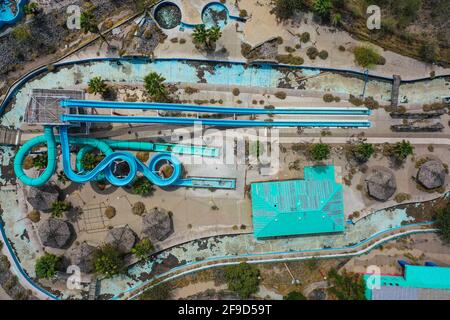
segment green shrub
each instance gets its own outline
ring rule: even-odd
[[[385,63],[385,61],[381,55],[376,52],[373,48],[365,46],[359,46],[354,49],[354,54],[356,63],[360,66],[366,68],[370,68],[377,64]]]
[[[134,182],[132,186],[133,191],[137,194],[143,196],[148,196],[152,194],[153,194],[154,190],[152,183],[145,177],[143,176],[139,176]]]
[[[155,249],[152,243],[148,238],[145,238],[141,240],[132,248],[131,252],[137,257],[140,258],[145,258],[151,254]]]
[[[232,291],[237,293],[241,299],[247,299],[253,294],[257,292],[259,287],[259,277],[260,273],[258,268],[256,266],[245,263],[240,263],[240,264],[227,267],[225,272],[228,285],[228,289]]]
[[[91,152],[87,152],[83,157],[81,161],[81,165],[83,169],[90,171],[92,170],[104,159],[104,155],[100,154],[96,154]]]
[[[64,213],[69,211],[72,207],[71,203],[63,201],[56,201],[52,203],[51,213],[51,217],[54,218],[58,218],[62,217]]]
[[[334,101],[335,99],[333,95],[328,93],[323,96],[323,101],[327,103],[335,102]]]
[[[283,300],[307,300],[307,299],[301,292],[297,291],[292,291],[287,294],[288,295],[283,296]]]
[[[395,144],[393,150],[393,154],[397,160],[402,161],[406,160],[408,156],[413,154],[414,150],[414,148],[409,141],[404,140],[401,142],[399,142]]]
[[[304,63],[304,59],[302,57],[291,55],[293,54],[288,54],[286,55],[277,55],[277,61],[282,64],[293,65],[301,65]]]
[[[360,143],[356,145],[355,145],[353,149],[353,153],[357,161],[362,163],[367,162],[374,153],[374,148],[372,144],[364,143]]]
[[[306,5],[305,0],[275,0],[275,6],[273,10],[278,19],[283,20],[291,18],[295,12],[295,11],[305,9]]]
[[[322,143],[318,143],[310,146],[309,150],[309,154],[312,160],[316,161],[320,161],[328,159],[330,155],[331,149],[329,145],[327,144]]]
[[[106,278],[110,278],[114,276],[123,272],[124,270],[124,263],[122,255],[117,249],[112,246],[107,244],[103,246],[98,250],[94,254],[94,263],[95,271],[101,275],[105,276]]]
[[[327,18],[330,16],[331,10],[333,6],[331,0],[315,0],[313,4],[313,7],[316,12],[321,16],[325,18]]]
[[[35,269],[36,277],[44,279],[48,279],[53,277],[57,274],[56,273],[60,260],[60,258],[52,254],[46,253],[45,255],[41,257],[36,260]]]
[[[448,205],[447,207],[440,209],[439,208],[436,212],[436,226],[439,230],[442,237],[446,243],[450,243],[450,208]]]
[[[19,25],[12,30],[12,35],[17,41],[24,42],[30,39],[31,38],[31,34],[29,29],[27,25]]]
[[[144,203],[140,202],[135,202],[132,208],[132,210],[133,214],[141,216],[146,212],[146,208]]]
[[[430,63],[434,63],[436,62],[438,58],[439,48],[435,42],[430,41],[426,41],[421,45],[420,50],[420,55],[422,59],[426,62]]]
[[[308,32],[303,32],[300,36],[300,40],[302,43],[306,43],[310,41],[310,33]]]
[[[319,53],[317,49],[318,48],[313,47],[309,47],[307,50],[307,56],[312,60],[314,60],[319,54]]]
[[[320,51],[318,55],[322,60],[326,60],[328,57],[328,52],[324,50]]]
[[[331,269],[328,274],[328,282],[330,286],[328,290],[331,294],[335,296],[338,300],[365,300],[365,284],[363,279],[361,275],[352,273],[343,272],[341,276],[335,269]]]

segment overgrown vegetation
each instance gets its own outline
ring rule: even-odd
[[[88,82],[88,91],[89,93],[93,93],[94,95],[99,94],[103,95],[104,94],[107,92],[107,86],[104,80],[99,76],[97,76],[93,78]]]
[[[437,210],[436,215],[436,227],[438,228],[443,239],[446,243],[450,244],[450,206],[447,206],[447,207],[440,209]]]
[[[153,101],[158,102],[164,102],[167,100],[168,96],[168,92],[164,84],[166,80],[163,76],[155,72],[150,72],[144,79],[144,86],[147,93]]]
[[[283,300],[307,300],[307,299],[301,292],[297,291],[292,291],[287,294],[288,295],[283,296]]]
[[[365,284],[363,279],[361,275],[347,272],[343,270],[342,274],[339,274],[336,269],[331,269],[328,274],[328,282],[330,286],[328,292],[333,295],[340,300],[365,300]]]
[[[353,153],[355,158],[358,162],[363,163],[367,162],[374,153],[375,151],[373,145],[371,144],[361,142],[361,143],[356,144],[353,148]]]
[[[132,188],[135,193],[142,196],[148,196],[152,194],[154,190],[152,183],[145,177],[143,176],[139,176],[133,183]]]
[[[355,62],[360,66],[366,68],[371,68],[376,65],[379,64],[384,64],[384,59],[374,48],[367,46],[359,46],[354,49],[353,54],[354,52]]]
[[[164,283],[156,286],[145,291],[144,292],[139,298],[141,300],[170,300],[173,294],[172,287],[168,284]]]
[[[215,45],[222,35],[220,27],[212,27],[208,29],[204,24],[195,27],[192,37],[193,37],[194,43],[208,50],[213,50]]]
[[[61,218],[65,212],[68,212],[72,207],[72,206],[69,202],[63,201],[56,201],[52,203],[51,212],[51,217],[56,218]]]
[[[240,263],[240,264],[227,267],[226,270],[226,277],[228,285],[228,289],[232,291],[237,293],[241,299],[248,299],[250,296],[258,291],[260,279],[259,278],[260,273],[258,268],[255,265],[251,265],[247,263]]]
[[[155,249],[152,243],[148,238],[145,238],[141,240],[132,248],[131,252],[137,257],[141,259],[144,258],[148,257]]]
[[[328,159],[330,155],[331,149],[329,145],[324,143],[318,143],[310,146],[308,151],[309,151],[310,158],[314,161],[320,161]]]
[[[98,154],[90,152],[87,152],[83,157],[81,161],[81,164],[82,168],[89,171],[94,169],[104,158],[104,155],[102,154]]]
[[[60,258],[55,255],[47,253],[45,255],[41,257],[36,260],[35,268],[35,272],[37,277],[43,279],[48,279],[53,278],[56,274],[60,260]]]
[[[430,63],[435,62],[450,63],[450,48],[448,44],[450,40],[450,35],[448,27],[448,12],[450,12],[450,2],[446,0],[354,0],[350,1],[336,0],[275,0],[272,12],[276,15],[279,20],[292,19],[297,11],[313,11],[316,15],[321,17],[323,22],[343,29],[355,35],[360,39],[371,42],[398,53],[420,59]],[[367,30],[367,7],[374,4],[378,5],[382,11],[381,29],[377,30]]]
[[[94,257],[94,263],[95,271],[99,274],[105,276],[106,278],[110,278],[114,276],[123,272],[124,270],[124,263],[122,255],[117,249],[112,246],[107,244],[108,245],[103,245],[100,249],[95,252]]]

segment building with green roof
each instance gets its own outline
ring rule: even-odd
[[[344,215],[343,189],[342,184],[337,183],[335,177],[334,166],[304,167],[304,180],[295,180],[255,183],[251,184],[251,190],[254,236],[260,238],[282,237],[299,235],[343,232],[345,228]]]
[[[372,300],[435,300],[450,299],[450,267],[428,266],[404,265],[404,275],[381,275],[378,283],[379,287],[375,287],[376,281],[376,276],[366,275],[364,277],[366,284],[366,298]]]

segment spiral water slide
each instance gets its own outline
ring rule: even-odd
[[[179,160],[169,152],[207,156],[218,156],[218,149],[194,146],[185,146],[173,144],[156,144],[144,142],[117,141],[113,140],[101,140],[79,137],[68,137],[68,127],[73,123],[145,123],[152,124],[157,123],[183,125],[193,125],[200,122],[204,125],[223,127],[370,127],[371,123],[367,120],[326,120],[320,119],[260,121],[254,120],[203,119],[179,117],[158,117],[73,114],[69,112],[60,116],[62,121],[66,124],[60,127],[60,136],[55,137],[52,126],[45,126],[44,135],[30,140],[20,148],[14,161],[14,168],[16,175],[24,184],[32,186],[39,186],[47,183],[55,172],[57,165],[57,143],[61,144],[63,168],[67,177],[74,182],[82,183],[105,178],[112,184],[118,186],[125,186],[131,182],[139,171],[154,184],[161,187],[178,186],[209,188],[234,189],[236,181],[232,179],[212,178],[196,178],[182,179],[182,166]],[[64,100],[59,103],[64,108],[83,108],[174,111],[204,113],[239,115],[306,115],[329,116],[367,116],[371,114],[370,110],[366,108],[320,108],[316,107],[302,108],[240,108],[158,103],[135,103],[77,100]],[[46,144],[48,148],[48,166],[39,177],[30,177],[24,172],[23,165],[25,158],[32,149],[41,144]],[[83,156],[93,149],[98,149],[106,156],[93,170],[84,170],[82,163]],[[123,151],[113,151],[113,149],[149,151],[159,152],[146,165],[129,152]],[[130,169],[126,176],[117,177],[113,173],[113,165],[118,161],[125,161]],[[76,166],[77,172],[72,169],[70,159],[70,144],[83,145],[77,156]],[[169,164],[172,168],[172,174],[169,178],[159,174],[158,166],[165,163]]]
[[[44,134],[29,141],[20,148],[14,160],[14,168],[17,178],[25,184],[31,186],[41,186],[48,182],[57,169],[57,143],[61,144],[63,168],[67,177],[75,183],[84,183],[101,178],[105,178],[112,184],[118,186],[125,186],[132,182],[138,171],[148,178],[152,183],[160,187],[175,186],[206,188],[235,189],[235,179],[207,178],[199,178],[195,177],[182,179],[182,166],[179,160],[168,152],[161,152],[152,157],[147,165],[140,161],[131,152],[116,151],[112,148],[145,151],[161,151],[165,148],[179,153],[214,157],[218,155],[218,149],[214,148],[165,144],[155,144],[151,143],[108,140],[99,140],[90,138],[68,137],[68,127],[64,126],[60,127],[60,136],[55,136],[53,127],[44,127]],[[43,144],[47,145],[48,160],[47,167],[39,177],[30,177],[24,172],[23,165],[25,158],[32,149]],[[84,170],[81,163],[84,154],[95,148],[106,156],[91,172]],[[116,160],[125,161],[129,167],[129,173],[124,177],[116,177],[111,170],[113,165]],[[77,155],[76,166],[78,173],[72,169],[70,161],[70,145],[84,145]],[[157,166],[161,163],[169,163],[173,169],[172,176],[165,178],[159,175]]]

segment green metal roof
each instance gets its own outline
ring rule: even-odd
[[[446,289],[450,290],[450,267],[423,266],[407,265],[405,267],[404,276],[397,276],[381,275],[381,286],[390,286],[416,288],[433,289]],[[369,274],[365,276],[366,284],[366,297],[371,300],[372,292],[368,287]]]
[[[344,231],[344,210],[342,185],[335,182],[333,166],[305,167],[305,180],[253,183],[251,189],[254,233],[255,238],[261,238],[308,234],[340,232]]]

